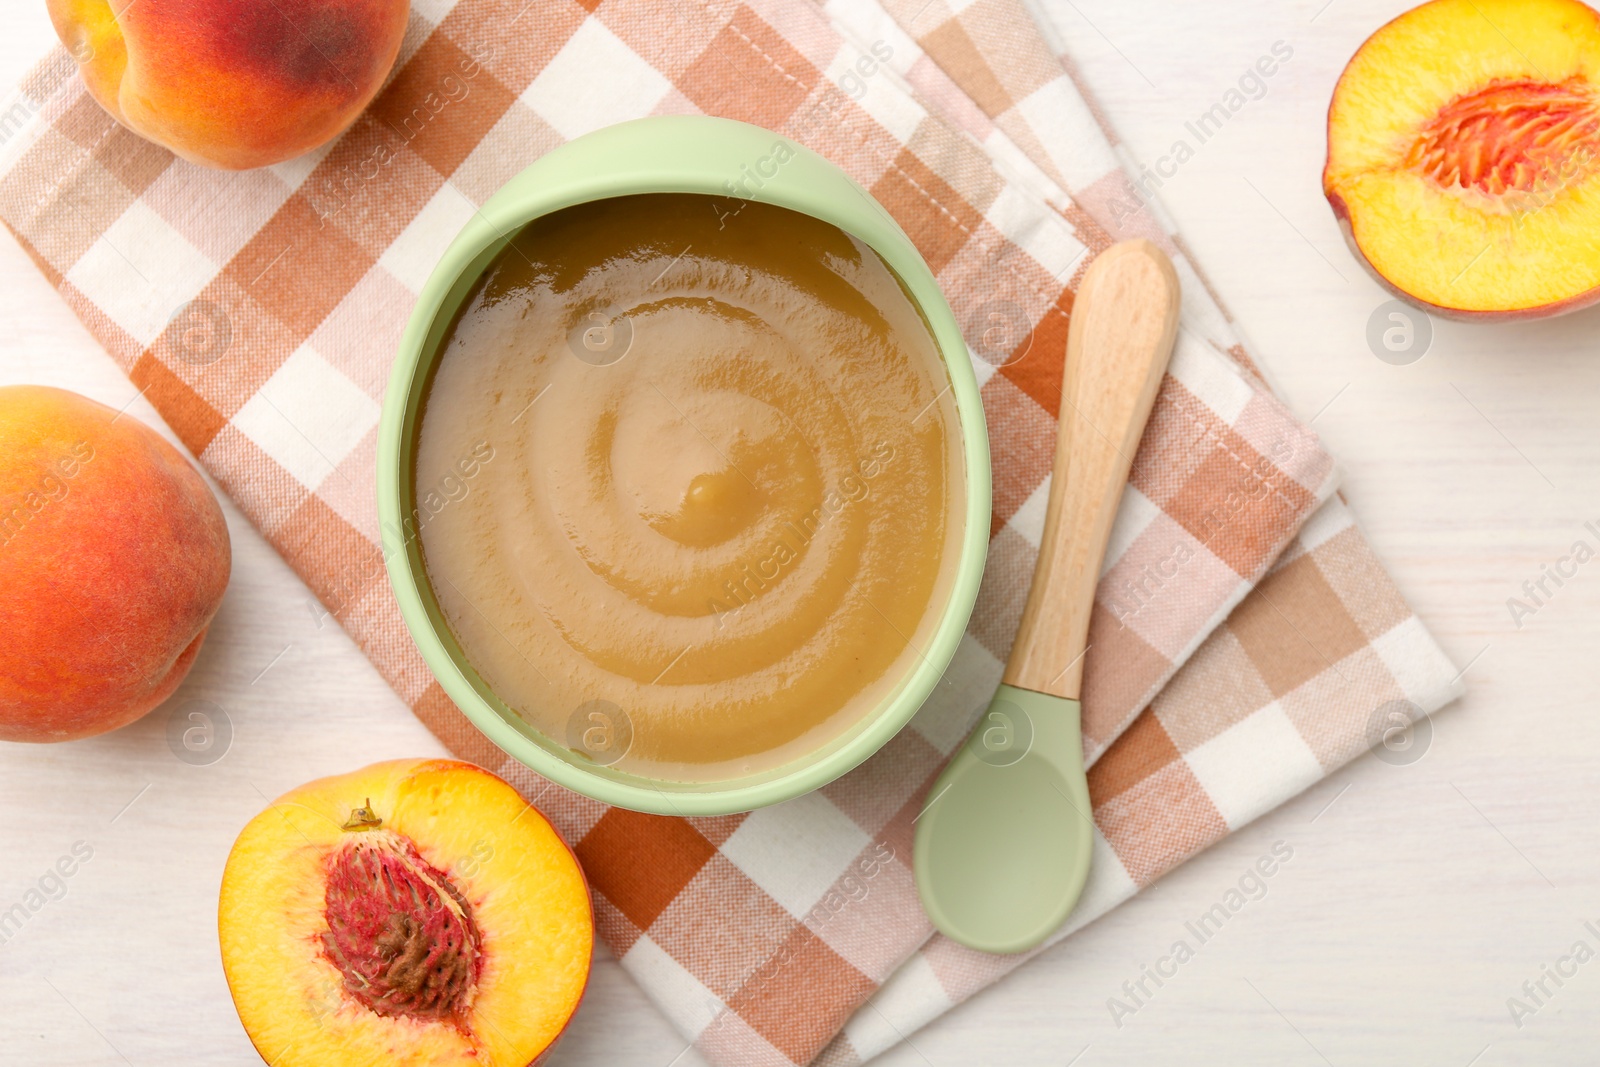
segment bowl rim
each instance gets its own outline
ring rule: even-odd
[[[380,417],[376,464],[380,548],[402,617],[432,676],[479,731],[506,755],[552,781],[603,803],[649,813],[686,816],[733,814],[798,797],[834,780],[869,758],[900,731],[933,692],[959,645],[974,607],[988,550],[992,481],[984,410],[964,338],[936,279],[910,239],[879,202],[837,166],[784,135],[742,122],[705,116],[654,116],[602,128],[550,150],[490,197],[446,249],[422,288],[398,347]],[[734,203],[753,201],[785,207],[829,222],[871,247],[897,275],[929,324],[951,383],[965,464],[966,497],[957,566],[939,620],[914,664],[876,708],[818,749],[756,775],[702,784],[657,780],[558,755],[559,741],[544,736],[496,698],[471,668],[437,608],[420,556],[413,468],[416,430],[439,341],[474,281],[525,224],[541,216],[573,205],[621,196],[657,192],[699,193]]]

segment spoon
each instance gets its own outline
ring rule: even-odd
[[[1142,238],[1113,245],[1090,264],[1076,295],[1070,318],[1057,446],[1043,534],[1031,588],[1002,682],[981,721],[930,790],[928,803],[917,820],[912,866],[924,909],[939,931],[969,948],[1014,954],[1037,946],[1063,923],[1079,898],[1090,867],[1094,831],[1083,761],[1079,698],[1090,613],[1106,547],[1132,461],[1174,344],[1179,306],[1179,282],[1170,260],[1156,245]]]

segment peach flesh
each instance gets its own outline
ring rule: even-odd
[[[1398,297],[1439,316],[1467,321],[1495,321],[1547,317],[1577,310],[1600,300],[1600,249],[1591,238],[1600,222],[1600,13],[1578,0],[1429,0],[1377,29],[1358,49],[1340,76],[1329,107],[1324,191],[1353,253],[1374,278]]]

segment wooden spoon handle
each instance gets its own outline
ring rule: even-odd
[[[1088,269],[1077,293],[1070,317],[1058,438],[1044,530],[1030,592],[1004,677],[1006,685],[1076,700],[1080,694],[1083,655],[1101,564],[1129,471],[1174,344],[1180,302],[1179,281],[1168,257],[1151,241],[1140,239],[1121,242],[1101,253]]]

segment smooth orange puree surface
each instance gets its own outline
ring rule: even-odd
[[[686,194],[628,196],[575,207],[533,221],[490,266],[448,333],[421,419],[416,477],[423,561],[447,621],[468,659],[494,693],[546,735],[597,762],[668,780],[715,781],[761,771],[816,750],[860,722],[915,665],[948,598],[964,520],[964,469],[949,379],[927,326],[896,277],[873,251],[832,225],[777,207]]]

